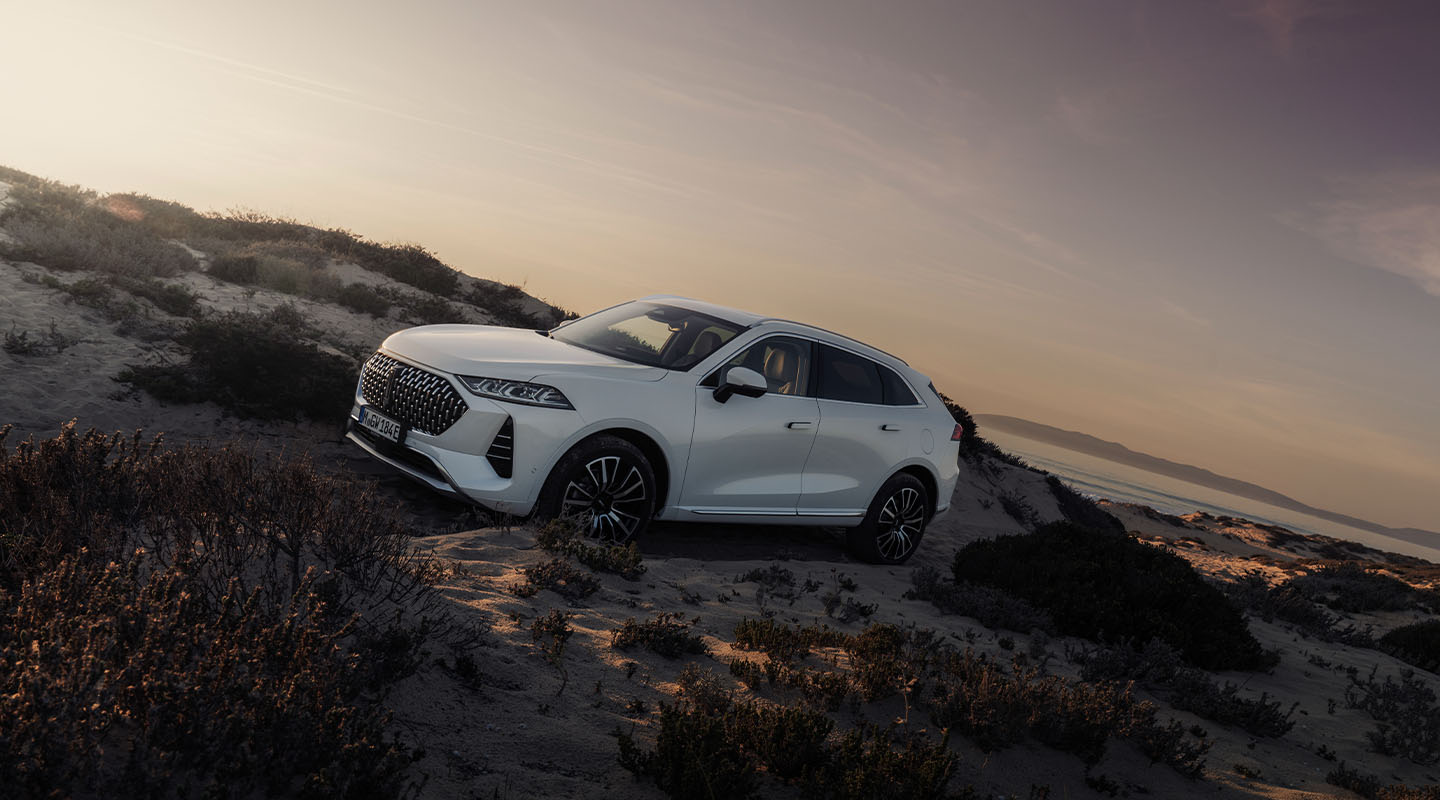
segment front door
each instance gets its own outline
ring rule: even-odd
[[[741,515],[794,516],[800,495],[804,468],[820,422],[818,403],[808,392],[812,343],[792,337],[772,335],[753,344],[700,383],[695,395],[695,426],[680,501],[682,509],[701,515]],[[765,376],[770,391],[760,397],[730,396],[725,404],[714,400],[714,387],[722,384],[729,367],[746,366]]]

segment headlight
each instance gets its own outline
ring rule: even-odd
[[[573,410],[573,406],[560,390],[550,386],[520,381],[463,375],[457,377],[474,394],[502,401],[553,408],[569,409]]]

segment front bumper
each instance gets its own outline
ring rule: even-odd
[[[358,426],[361,409],[367,405],[363,381],[358,381],[345,437],[372,456],[438,493],[506,514],[523,517],[531,513],[556,453],[563,449],[567,436],[583,424],[575,411],[498,402],[473,395],[453,377],[386,352],[386,356],[448,382],[464,398],[465,410],[440,433],[432,435],[413,427],[407,430],[400,444],[391,443]],[[487,458],[499,434],[511,457],[508,464]],[[382,406],[375,410],[387,413]]]

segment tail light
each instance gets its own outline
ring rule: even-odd
[[[960,441],[964,434],[964,430],[963,425],[957,423],[954,427],[950,441]]]

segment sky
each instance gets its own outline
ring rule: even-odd
[[[1440,8],[1429,2],[1334,0],[846,2],[842,0],[497,3],[472,0],[205,3],[0,1],[0,164],[103,191],[136,191],[208,210],[251,209],[429,248],[461,271],[509,282],[581,314],[648,293],[675,293],[815,323],[896,352],[972,411],[1023,416],[1261,484],[1311,504],[1392,525],[1440,528],[1440,73]]]

